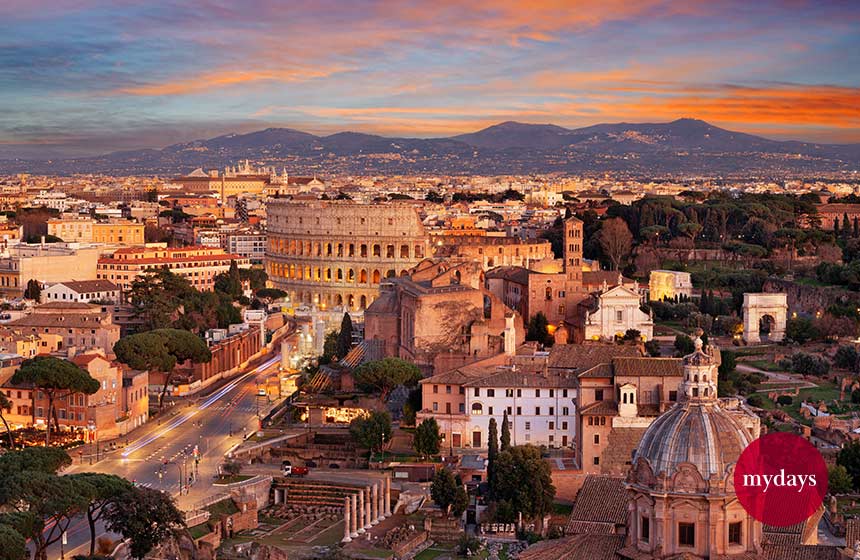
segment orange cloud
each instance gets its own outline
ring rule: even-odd
[[[240,71],[226,70],[199,74],[191,77],[160,83],[121,88],[112,92],[122,94],[144,96],[155,96],[178,95],[202,92],[224,87],[248,84],[256,82],[299,82],[328,77],[340,69],[318,69],[299,68],[287,70],[276,71],[258,70]]]

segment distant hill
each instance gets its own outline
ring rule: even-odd
[[[836,145],[774,140],[719,128],[701,120],[684,118],[667,123],[616,123],[569,129],[550,124],[502,123],[471,133],[445,138],[398,138],[351,132],[320,136],[288,128],[271,128],[245,134],[231,134],[169,146],[160,150],[147,149],[116,152],[97,157],[44,161],[0,161],[0,172],[70,173],[95,172],[122,174],[181,174],[197,167],[220,168],[246,158],[259,163],[286,167],[291,173],[314,172],[321,175],[338,173],[363,174],[397,173],[484,174],[621,171],[649,176],[680,173],[705,175],[756,174],[810,174],[860,169],[860,144]]]

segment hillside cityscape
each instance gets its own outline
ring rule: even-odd
[[[284,3],[259,0],[0,2],[0,223],[0,560],[860,560],[860,139],[860,7],[835,2],[445,2]]]

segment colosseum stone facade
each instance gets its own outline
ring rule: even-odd
[[[268,240],[266,255],[266,270],[274,287],[285,290],[295,304],[343,305],[354,310],[364,309],[379,295],[379,283],[386,277],[401,276],[431,253],[430,240],[414,207],[406,203],[360,204],[349,201],[327,201],[321,200],[299,201],[272,199],[267,206]]]

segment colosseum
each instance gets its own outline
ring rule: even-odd
[[[274,199],[267,204],[268,242],[266,257],[266,269],[273,286],[286,291],[293,302],[326,306],[342,305],[354,310],[364,309],[377,297],[381,280],[388,277],[402,276],[430,253],[430,240],[414,207],[406,203],[376,204],[360,204],[349,201],[330,201],[320,200],[298,201]]]

